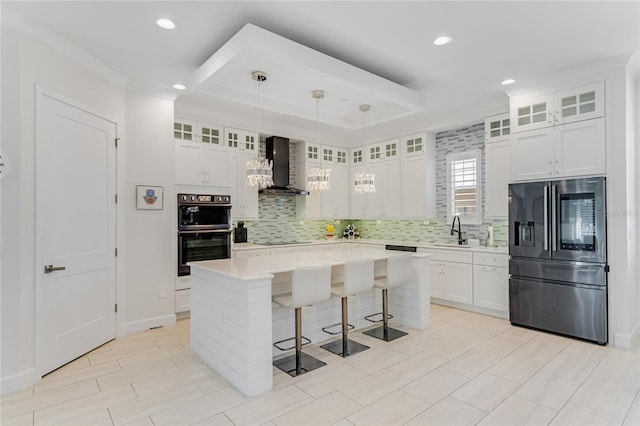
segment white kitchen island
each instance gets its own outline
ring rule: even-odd
[[[378,249],[341,247],[334,250],[313,251],[302,246],[299,252],[267,256],[215,260],[190,263],[192,284],[191,301],[191,349],[210,367],[228,380],[245,395],[252,396],[271,389],[273,384],[273,357],[282,353],[272,348],[272,342],[294,336],[293,309],[278,308],[272,301],[272,295],[289,292],[292,272],[296,267],[326,264],[332,265],[332,282],[341,282],[344,262],[354,259],[375,258],[375,277],[386,275],[386,259],[408,253]],[[409,253],[413,258],[414,279],[406,285],[389,290],[390,313],[394,314],[393,323],[420,330],[430,326],[429,253]],[[340,298],[331,298],[324,303],[303,308],[303,333],[315,343],[335,337],[321,332],[321,328],[340,321]],[[375,289],[349,298],[349,319],[357,329],[372,325],[363,319],[364,315],[381,311],[381,290]]]

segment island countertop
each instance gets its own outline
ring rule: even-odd
[[[355,248],[340,246],[332,250],[315,251],[309,250],[309,246],[301,246],[298,252],[253,257],[222,259],[194,262],[190,262],[188,266],[194,266],[213,271],[241,280],[253,280],[263,278],[272,278],[273,274],[292,271],[297,267],[304,266],[315,266],[325,264],[334,266],[343,264],[347,261],[366,258],[372,258],[376,260],[383,260],[393,256],[407,255],[408,253],[392,251],[376,248],[365,248],[361,247]],[[409,253],[415,257],[430,257],[429,253]]]

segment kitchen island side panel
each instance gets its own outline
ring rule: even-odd
[[[191,348],[208,365],[228,380],[246,395],[253,396],[272,388],[273,380],[271,358],[271,278],[262,278],[249,281],[240,280],[209,270],[205,272],[195,265],[192,270]]]

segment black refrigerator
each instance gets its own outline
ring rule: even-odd
[[[571,336],[606,345],[608,338],[607,313],[607,297],[606,198],[605,177],[509,184],[509,309],[510,323]]]

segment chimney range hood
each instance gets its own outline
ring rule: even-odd
[[[273,162],[273,177],[274,185],[267,188],[259,190],[259,193],[271,195],[308,195],[309,191],[295,188],[289,184],[289,139],[275,136],[266,138],[266,158]]]

